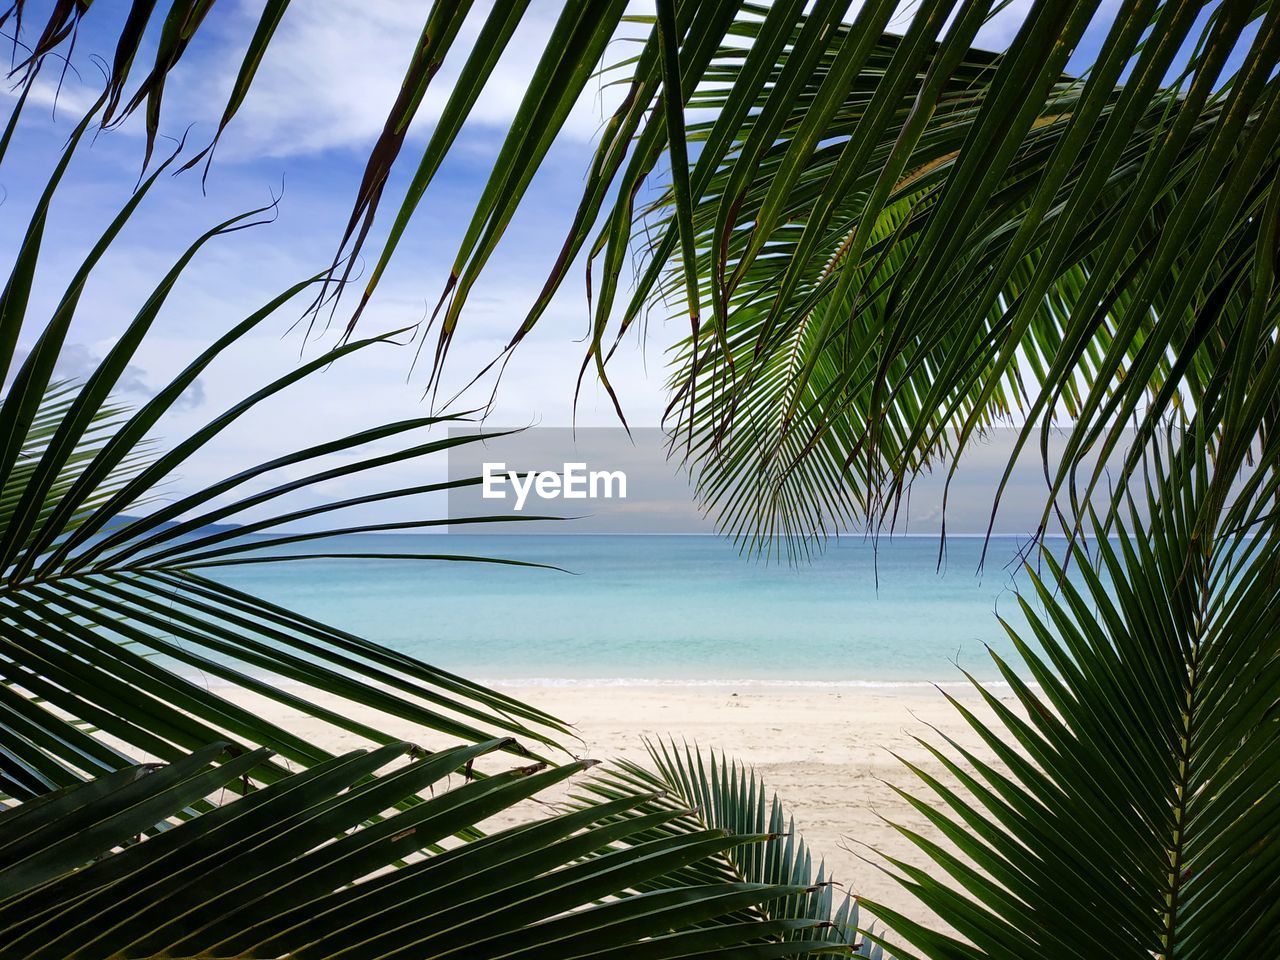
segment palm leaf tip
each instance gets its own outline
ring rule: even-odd
[[[759,922],[785,925],[777,934],[779,944],[790,944],[795,956],[837,954],[875,956],[879,946],[861,934],[857,899],[839,888],[820,862],[815,869],[812,853],[783,811],[782,805],[753,770],[716,751],[666,740],[647,740],[648,764],[617,760],[583,783],[576,802],[584,806],[642,792],[646,795],[645,809],[666,813],[670,819],[645,835],[667,837],[711,832],[731,839],[724,851],[694,868],[684,868],[667,878],[670,882],[732,882],[789,885],[790,895],[762,904],[749,914]]]

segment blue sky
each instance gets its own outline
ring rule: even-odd
[[[385,117],[420,29],[423,5],[401,1],[308,0],[291,5],[245,104],[222,140],[204,195],[197,172],[162,179],[96,274],[75,319],[65,373],[82,373],[105,351],[185,245],[218,220],[269,201],[284,186],[277,222],[214,240],[172,295],[125,382],[126,397],[140,400],[218,334],[288,285],[327,265],[347,216],[367,152]],[[531,15],[517,36],[421,208],[361,327],[366,335],[416,323],[438,297],[462,231],[559,6],[552,0],[534,0]],[[617,93],[592,84],[546,163],[468,306],[450,357],[447,385],[460,383],[500,352],[541,285],[578,198],[595,130]],[[424,414],[422,369],[406,383],[413,348],[386,346],[351,357],[247,419],[184,468],[172,487],[176,493],[279,453],[282,441],[298,447],[379,422]],[[100,136],[77,157],[55,204],[30,317],[47,316],[78,260],[133,189],[142,153],[139,116]],[[68,75],[56,113],[49,85],[38,89],[0,174],[3,256],[10,257],[32,205],[79,112],[96,94],[99,77],[89,55],[109,56],[125,3],[95,3],[76,44],[76,75]],[[495,424],[568,424],[587,313],[580,266],[507,368],[491,419]],[[192,124],[187,142],[201,148],[212,134],[258,14],[255,3],[231,0],[217,4],[166,89],[162,135],[175,138]],[[299,331],[288,331],[303,306],[301,299],[222,359],[165,426],[161,441],[191,429],[333,339],[304,344]],[[683,329],[681,320],[668,327],[656,311],[646,339],[618,352],[611,373],[633,425],[657,425],[664,402],[662,351]],[[406,167],[412,169],[458,64],[446,60],[413,129],[375,230],[375,241],[398,204]],[[616,422],[605,394],[588,378],[576,415],[581,425],[612,425]],[[1017,0],[983,31],[983,45],[998,49],[1007,44],[1029,1]],[[443,464],[410,466],[382,478],[385,483],[422,482],[425,475],[443,476]],[[478,28],[486,7],[478,3],[459,40],[464,47]],[[365,484],[325,487],[325,496],[347,496]],[[1103,24],[1100,19],[1077,59],[1088,57]],[[48,4],[32,3],[27,22],[38,23]],[[39,327],[29,323],[23,341],[29,345]]]
[[[198,171],[160,181],[87,288],[74,324],[64,372],[83,373],[102,355],[182,249],[200,232],[226,216],[266,203],[285,186],[276,223],[214,240],[172,294],[125,384],[127,399],[142,399],[219,333],[290,284],[322,269],[333,255],[371,142],[380,129],[421,26],[419,4],[319,2],[293,4],[242,111],[225,134],[203,196]],[[463,228],[555,14],[554,4],[540,2],[517,38],[433,187],[360,329],[367,335],[413,324],[439,295]],[[282,438],[300,446],[386,420],[424,415],[422,372],[406,383],[413,348],[386,346],[352,356],[233,428],[175,479],[176,492],[279,453]],[[455,385],[493,358],[522,318],[566,229],[565,208],[577,200],[593,134],[605,105],[594,88],[575,113],[469,306],[448,368]],[[101,135],[77,157],[53,211],[30,318],[47,316],[80,257],[128,196],[138,175],[143,140],[137,119]],[[110,56],[119,4],[96,4],[77,42],[75,60],[84,82],[68,75],[55,115],[48,86],[29,107],[0,177],[7,228],[0,237],[7,258],[78,113],[98,92],[90,53]],[[568,422],[586,312],[580,270],[509,367],[493,417],[497,423]],[[189,142],[203,145],[211,136],[258,13],[252,3],[219,3],[166,89],[163,134],[177,137],[193,121]],[[299,331],[288,332],[304,304],[300,299],[201,378],[199,394],[168,422],[161,442],[198,424],[333,340],[303,344]],[[656,423],[660,412],[661,331],[656,324],[648,345],[620,354],[615,373],[636,423]],[[449,64],[436,79],[404,154],[411,170],[452,76]],[[607,404],[588,383],[578,412],[579,422],[613,422]],[[442,463],[410,467],[383,482],[420,482],[423,471],[443,473]],[[389,189],[383,227],[399,200],[397,180]],[[28,346],[39,330],[32,322],[22,337]],[[348,495],[343,486],[330,486],[325,495]],[[40,5],[33,5],[28,22],[39,22]],[[473,16],[461,39],[478,26]]]

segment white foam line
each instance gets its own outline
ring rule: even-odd
[[[537,677],[533,678],[488,678],[475,681],[486,686],[514,688],[525,687],[660,687],[717,688],[769,687],[829,689],[834,688],[871,689],[928,689],[935,688],[968,690],[973,686],[966,681],[947,680],[943,681],[922,680],[916,681],[787,679],[752,678],[724,679],[646,678],[627,677],[605,678],[573,678]],[[1010,683],[1002,680],[982,681],[982,687],[989,689],[1010,689]],[[1039,684],[1028,681],[1026,686],[1038,689]]]
[[[502,677],[498,678],[478,678],[474,681],[482,686],[513,689],[527,688],[680,688],[713,690],[750,688],[767,689],[810,689],[814,690],[855,689],[890,691],[921,691],[939,688],[953,692],[973,692],[974,686],[964,679],[932,680],[912,680],[723,678],[567,677]],[[182,676],[209,688],[235,687],[239,685],[218,677],[193,671],[180,672]],[[263,673],[258,676],[276,686],[286,688],[307,686],[289,679]],[[980,681],[983,689],[1008,691],[1011,684],[1002,680]],[[1032,681],[1024,681],[1027,687],[1038,690],[1041,685]]]

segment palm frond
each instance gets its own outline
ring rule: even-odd
[[[1003,766],[986,765],[954,744],[934,749],[961,789],[920,774],[936,800],[907,797],[960,852],[913,833],[939,870],[890,866],[960,937],[935,932],[881,906],[896,935],[932,957],[1266,957],[1280,936],[1277,561],[1278,232],[1280,228],[1280,4],[1205,0],[1032,0],[1005,52],[972,46],[997,2],[925,0],[900,17],[897,1],[662,2],[637,53],[617,63],[625,98],[605,124],[572,222],[546,283],[505,349],[519,345],[580,257],[588,262],[593,330],[583,368],[601,377],[622,336],[660,299],[684,300],[692,335],[675,351],[669,426],[724,528],[758,546],[892,522],[910,480],[930,467],[951,471],[975,436],[1003,421],[1019,431],[1009,466],[1038,444],[1047,477],[1042,531],[1056,511],[1066,522],[1081,582],[1068,578],[1050,550],[1030,577],[1046,612],[1025,608],[1034,637],[1013,637],[1038,689],[997,658],[1022,712],[981,691],[1003,734],[956,701]],[[565,728],[541,711],[218,582],[220,566],[360,555],[328,541],[356,531],[430,528],[435,518],[296,533],[287,524],[451,486],[418,485],[290,510],[287,497],[321,482],[440,452],[454,441],[422,441],[382,454],[364,449],[446,423],[440,416],[382,425],[240,468],[205,489],[134,516],[174,471],[256,406],[388,336],[349,340],[256,390],[171,446],[152,452],[145,441],[179,396],[229,348],[306,291],[318,310],[344,288],[341,260],[362,250],[416,112],[470,5],[435,2],[367,165],[331,269],[295,285],[232,328],[137,412],[116,410],[112,391],[179,280],[208,245],[268,214],[255,210],[216,225],[184,251],[86,382],[60,385],[54,375],[87,279],[176,156],[156,165],[78,266],[23,362],[16,363],[48,220],[70,161],[91,128],[113,127],[145,106],[145,171],[158,133],[166,83],[210,18],[207,0],[134,0],[121,27],[104,92],[77,124],[20,239],[0,303],[0,585],[0,791],[24,802],[0,816],[0,903],[36,955],[218,951],[235,954],[706,957],[850,951],[852,919],[752,774],[711,755],[656,745],[652,771],[623,764],[583,788],[591,806],[481,839],[483,815],[579,769],[492,771],[431,799],[420,792],[474,756],[552,747]],[[433,384],[476,286],[563,124],[624,22],[623,0],[564,3],[460,244],[437,308]],[[530,4],[497,4],[463,65],[352,318],[358,316]],[[188,677],[198,670],[383,745],[368,755],[338,758]],[[69,51],[90,2],[58,0],[18,66],[19,94],[0,140],[4,161],[42,64]],[[289,6],[266,3],[214,137],[232,121]],[[409,721],[450,744],[420,759],[344,707],[358,706]],[[1106,29],[1096,53],[1075,61],[1094,21]],[[12,0],[0,23],[18,34],[26,3]],[[1050,431],[1066,420],[1066,450],[1050,463]],[[624,296],[632,248],[643,235],[634,293]],[[1122,457],[1113,493],[1101,491],[1113,453]],[[183,884],[173,907],[153,894],[170,881]]]
[[[723,152],[699,157],[710,166],[694,208],[703,307],[720,311],[728,337],[705,332],[676,351],[670,415],[676,443],[695,465],[701,496],[730,532],[762,546],[776,535],[804,539],[862,524],[891,525],[910,480],[931,467],[950,474],[970,439],[1003,422],[1018,430],[1015,457],[1038,440],[1048,476],[1045,503],[1062,495],[1081,505],[1097,490],[1109,454],[1124,453],[1118,485],[1137,470],[1164,418],[1213,409],[1221,430],[1237,412],[1216,401],[1221,390],[1267,391],[1257,357],[1271,350],[1276,320],[1267,226],[1277,172],[1277,11],[1268,4],[1206,8],[1205,43],[1180,64],[1177,52],[1196,30],[1196,5],[1124,3],[1087,76],[1059,73],[1095,4],[1059,8],[1037,3],[1007,53],[997,56],[968,49],[983,6],[962,4],[946,37],[936,40],[947,5],[922,4],[902,40],[886,36],[868,53],[856,27],[832,31],[819,68],[793,93],[782,75],[761,94],[759,119],[735,132]],[[624,311],[623,330],[660,291],[678,299],[685,279],[675,259],[681,203],[672,193],[664,202],[646,278]],[[720,143],[722,120],[743,84],[756,82],[742,53],[725,52],[697,104],[719,116],[689,129],[692,139]],[[1057,462],[1048,462],[1049,434],[1063,418],[1069,419],[1067,447]]]
[[[388,453],[358,456],[330,469],[296,474],[247,496],[236,493],[245,482],[297,466],[307,469],[328,454],[427,429],[455,418],[423,418],[388,425],[280,456],[136,517],[125,513],[147,500],[176,467],[278,382],[167,451],[148,458],[139,438],[181,391],[168,390],[130,417],[94,398],[95,381],[56,385],[36,411],[4,490],[5,520],[0,535],[8,554],[0,589],[0,710],[8,736],[0,765],[4,793],[28,797],[128,764],[131,750],[165,761],[230,734],[241,746],[270,745],[293,764],[327,760],[327,752],[275,725],[205,683],[210,676],[241,690],[251,691],[379,743],[390,739],[346,710],[308,702],[318,692],[453,737],[479,742],[507,734],[548,745],[563,727],[549,715],[449,673],[229,587],[201,570],[245,562],[283,562],[271,550],[287,542],[303,549],[285,559],[340,555],[332,540],[347,528],[265,537],[279,525],[368,502],[458,485],[445,481],[280,512],[244,525],[234,524],[241,513],[317,483],[440,452],[459,440],[428,440]],[[55,456],[69,424],[87,407],[93,423]],[[388,551],[379,555],[418,560],[449,559],[441,554]],[[414,530],[446,521],[414,519],[379,527]],[[274,763],[256,773],[270,781],[284,772]],[[528,754],[525,747],[513,742],[506,748]]]
[[[937,865],[932,872],[890,859],[890,871],[965,939],[941,935],[882,905],[867,905],[930,958],[1077,957],[1094,953],[1171,958],[1253,958],[1271,955],[1280,939],[1280,854],[1276,842],[1280,813],[1280,608],[1276,586],[1280,570],[1280,540],[1268,515],[1275,493],[1274,473],[1250,495],[1218,502],[1208,445],[1194,433],[1180,442],[1112,538],[1089,542],[1094,557],[1068,579],[1059,558],[1045,550],[1042,574],[1026,571],[1035,597],[1020,601],[1031,634],[1006,628],[1038,690],[1000,656],[993,659],[1017,699],[1012,706],[975,684],[990,714],[983,716],[958,699],[954,705],[999,758],[999,766],[982,761],[953,740],[925,745],[956,779],[950,785],[915,767],[926,791],[901,793],[946,841],[902,829]]]
[[[648,833],[679,813],[645,813],[646,793],[538,820],[467,843],[449,843],[484,819],[582,771],[589,760],[546,769],[538,765],[503,770],[479,779],[469,776],[472,762],[504,746],[496,741],[426,753],[406,742],[342,755],[237,798],[238,780],[264,764],[263,750],[242,753],[217,742],[171,764],[126,768],[0,812],[0,919],[7,957],[128,956],[341,957],[696,957],[718,947],[744,958],[779,957],[777,933],[801,927],[791,923],[709,924],[729,914],[803,892],[800,887],[726,881],[649,890],[650,879],[753,838],[706,830],[650,840]],[[794,946],[822,950],[823,943],[798,934]]]
[[[670,837],[716,830],[731,835],[762,837],[762,841],[733,845],[703,862],[685,867],[664,878],[663,882],[782,884],[802,889],[793,896],[779,898],[745,913],[741,919],[798,925],[784,940],[814,941],[843,946],[858,956],[885,957],[880,946],[859,936],[859,909],[852,896],[839,893],[838,886],[798,833],[776,794],[771,794],[754,770],[715,752],[669,741],[649,740],[649,764],[620,760],[602,767],[580,786],[578,798],[586,810],[599,802],[614,802],[643,791],[654,793],[643,809],[672,814],[670,819],[652,828],[648,836]],[[805,955],[801,946],[794,947],[799,957]]]
[[[0,715],[6,735],[0,758],[0,792],[25,799],[151,758],[171,762],[207,743],[228,740],[241,750],[267,745],[292,765],[328,761],[329,752],[261,717],[225,692],[250,691],[375,742],[391,740],[348,708],[357,704],[453,740],[480,742],[515,736],[503,749],[526,755],[553,744],[566,728],[548,714],[434,667],[228,587],[211,574],[224,565],[342,556],[333,538],[352,531],[443,527],[446,519],[416,517],[375,526],[323,522],[353,507],[448,490],[477,480],[456,480],[387,489],[299,508],[286,505],[290,495],[335,479],[366,476],[378,468],[436,455],[472,439],[423,438],[460,417],[423,417],[376,426],[234,468],[221,480],[158,505],[152,501],[184,464],[244,416],[347,356],[390,343],[395,333],[346,342],[254,389],[197,429],[156,449],[148,438],[187,389],[226,353],[322,279],[322,274],[294,284],[221,335],[136,411],[122,410],[112,393],[178,282],[208,243],[258,222],[265,210],[250,211],[218,224],[183,250],[94,371],[81,383],[60,382],[54,375],[87,279],[147,197],[165,164],[143,182],[79,264],[50,318],[28,318],[32,279],[41,255],[44,226],[67,164],[102,102],[83,117],[32,216],[0,302],[5,338],[0,344],[0,369],[14,371],[0,402]],[[446,560],[440,553],[372,550],[373,554],[410,560]],[[22,356],[15,350],[22,327],[39,324],[33,347]],[[272,760],[253,774],[264,783],[283,777],[286,768]],[[320,529],[308,534],[288,533],[288,524],[318,520]],[[315,695],[338,700],[323,707]],[[209,688],[210,676],[227,686]]]

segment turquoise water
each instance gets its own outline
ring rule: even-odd
[[[938,543],[932,538],[881,540],[877,548],[861,538],[842,539],[808,564],[795,568],[746,560],[724,539],[700,536],[353,536],[341,549],[474,554],[561,565],[575,573],[485,564],[370,560],[326,560],[218,569],[218,578],[473,679],[546,683],[618,681],[775,682],[892,685],[961,680],[958,664],[985,680],[997,676],[983,645],[1012,657],[1012,645],[996,620],[996,612],[1021,625],[1009,568],[1020,541],[994,539],[983,574],[977,572],[981,540],[950,539],[942,571],[937,570]]]

